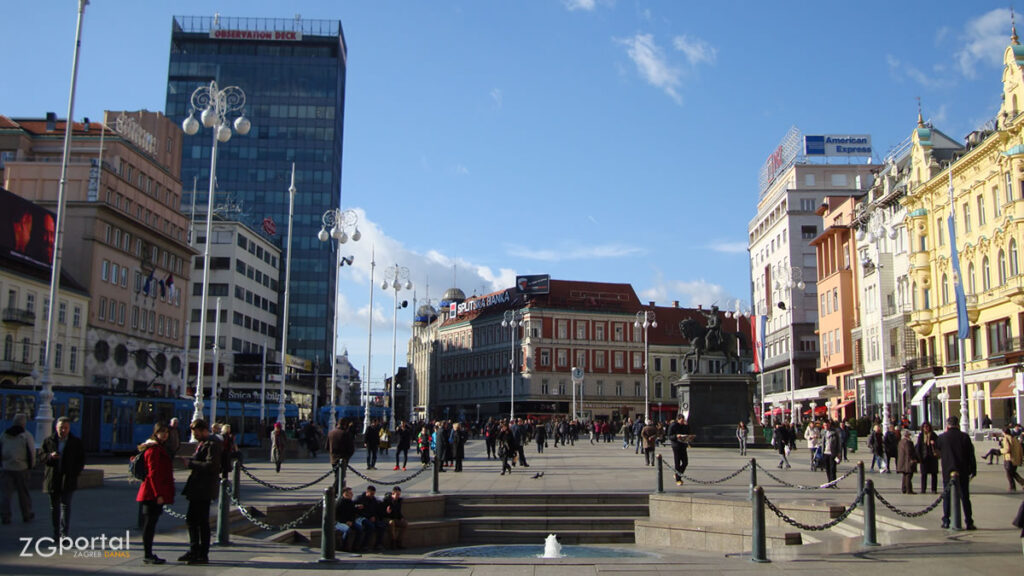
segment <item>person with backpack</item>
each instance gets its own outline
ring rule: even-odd
[[[163,506],[173,504],[175,492],[172,458],[167,445],[171,430],[166,424],[159,422],[154,425],[153,434],[144,442],[138,445],[139,454],[134,458],[133,476],[142,480],[136,498],[143,510],[143,528],[144,564],[163,565],[166,561],[153,553],[153,542],[157,522],[162,512]]]

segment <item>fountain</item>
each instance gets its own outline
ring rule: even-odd
[[[555,534],[549,534],[545,540],[542,558],[562,558],[563,556],[561,551],[562,547],[560,543],[559,543]]]

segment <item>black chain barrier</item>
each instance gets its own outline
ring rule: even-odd
[[[759,463],[756,465],[763,473],[773,480],[782,485],[788,487],[803,490],[817,490],[827,488],[838,485],[839,483],[855,473],[857,468],[853,467],[835,480],[819,485],[808,486],[791,483],[775,475]]]
[[[952,483],[948,483],[935,501],[920,511],[916,512],[907,512],[888,502],[876,489],[875,494],[877,498],[887,509],[900,516],[907,518],[917,518],[925,515],[937,508],[949,491]]]
[[[679,471],[672,465],[668,466],[671,471],[688,481],[700,485],[712,485],[722,483],[732,479],[748,469],[752,465],[748,462],[744,466],[732,473],[720,479],[708,481],[692,478]]]
[[[386,480],[375,479],[365,475],[350,465],[348,467],[354,474],[372,484],[391,485],[397,485],[406,483],[422,474],[428,470],[430,470],[433,464],[423,466],[423,467],[409,476],[398,480]]]
[[[297,527],[303,523],[314,513],[318,510],[322,509],[323,505],[321,501],[317,501],[307,509],[298,517],[291,521],[281,525],[274,525],[268,524],[258,519],[247,509],[241,504],[235,496],[232,486],[228,482],[227,489],[227,493],[233,505],[237,508],[244,518],[253,524],[264,530],[274,532],[289,530]]]
[[[238,463],[242,471],[251,479],[262,486],[275,490],[284,491],[295,491],[310,487],[319,483],[328,477],[334,474],[341,461],[336,464],[324,474],[318,478],[305,484],[293,486],[278,486],[262,480],[253,475],[245,465]]]
[[[851,505],[844,510],[842,514],[827,523],[819,525],[809,525],[798,521],[790,517],[783,512],[773,503],[772,503],[765,494],[764,501],[765,505],[783,521],[797,528],[807,531],[823,531],[831,528],[846,520],[863,501],[866,490],[862,490]]]

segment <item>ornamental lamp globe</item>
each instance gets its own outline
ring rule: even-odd
[[[207,107],[201,114],[201,120],[204,126],[208,128],[212,128],[216,125],[218,120],[218,116],[215,110],[211,107]]]
[[[199,122],[194,116],[194,111],[191,111],[188,117],[183,121],[182,126],[184,133],[190,136],[194,135],[198,132],[199,128]]]
[[[251,128],[251,122],[245,117],[244,113],[234,121],[234,128],[237,133],[244,136],[244,135],[248,134]]]

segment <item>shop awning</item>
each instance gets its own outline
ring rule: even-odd
[[[911,405],[918,406],[923,405],[924,397],[930,394],[936,384],[936,379],[928,379],[917,391],[912,398]]]
[[[855,400],[849,400],[840,403],[832,407],[832,411],[837,411],[841,409],[843,409],[853,404],[854,404]]]
[[[1014,392],[1015,384],[1014,379],[1010,378],[1001,380],[990,388],[990,399],[998,399],[1015,398],[1015,390]]]
[[[829,409],[824,406],[818,406],[814,408],[814,413],[816,416],[825,415]],[[804,415],[811,415],[811,409],[802,411]]]

